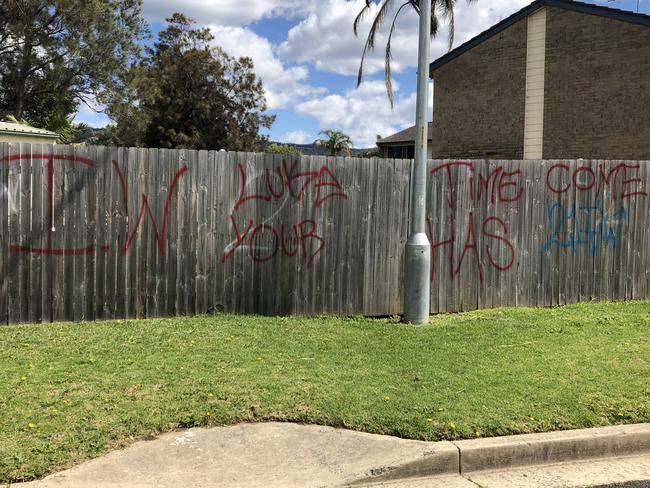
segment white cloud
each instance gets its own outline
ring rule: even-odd
[[[359,37],[355,37],[352,30],[352,23],[357,14],[365,4],[364,0],[325,0],[313,3],[309,15],[289,31],[287,40],[280,45],[279,53],[283,59],[311,63],[319,70],[345,75],[356,75],[360,58],[371,22],[378,9],[378,3],[373,3],[369,13],[361,24],[359,30]],[[455,19],[455,47],[528,4],[530,0],[502,0],[498,2],[479,1],[468,5],[464,0],[457,3]],[[417,65],[418,16],[411,8],[405,8],[400,15],[392,40],[393,71],[398,72]],[[376,49],[367,56],[364,72],[369,75],[382,71],[384,67],[384,51],[392,17],[392,13],[387,20],[376,41]],[[431,44],[431,60],[435,59],[446,52],[448,31],[445,27]]]
[[[246,25],[254,21],[267,17],[280,16],[291,17],[303,13],[309,0],[186,0],[181,3],[176,0],[145,0],[143,6],[143,14],[150,21],[163,21],[174,12],[180,11],[203,25],[208,24],[239,26]]]
[[[110,122],[107,116],[103,114],[97,114],[97,118],[75,116],[73,123],[78,124],[82,123],[94,128],[103,128],[107,126]]]
[[[278,52],[283,60],[290,60],[313,64],[317,70],[331,72],[343,75],[356,75],[370,23],[377,11],[378,4],[374,3],[359,30],[361,36],[355,37],[352,31],[353,20],[364,4],[365,0],[325,0],[314,4],[310,13],[306,18],[290,30],[286,41],[279,46]],[[357,89],[352,89],[342,94],[313,98],[296,106],[296,113],[311,117],[318,121],[321,128],[334,128],[342,130],[351,136],[356,147],[366,147],[374,145],[377,133],[386,136],[415,124],[415,93],[400,95],[396,86],[395,110],[390,111],[383,81],[371,80],[365,82]],[[468,5],[464,2],[459,2],[455,11],[455,46],[459,45],[528,4],[529,0],[503,0],[497,3],[479,2]],[[418,16],[412,11],[403,11],[392,38],[393,72],[399,72],[417,65]],[[384,71],[384,52],[387,35],[390,24],[386,23],[376,42],[377,49],[368,55],[365,66],[365,74],[370,75]],[[436,59],[447,51],[448,31],[445,27],[431,44],[431,60]],[[429,104],[432,100],[432,89],[430,85]]]
[[[365,74],[372,76],[357,89],[351,89],[341,94],[328,94],[326,89],[312,86],[309,81],[309,66],[319,71],[348,75],[356,75],[370,23],[379,7],[379,0],[373,0],[369,14],[360,26],[358,38],[352,33],[352,22],[366,0],[237,0],[186,0],[180,7],[174,0],[144,0],[144,11],[149,20],[159,20],[179,9],[196,19],[200,25],[210,25],[216,38],[214,42],[231,55],[252,57],[257,75],[262,78],[267,95],[267,102],[271,109],[294,107],[296,114],[316,119],[321,129],[332,128],[342,130],[351,136],[356,147],[374,146],[376,134],[385,136],[414,124],[415,115],[415,94],[400,94],[396,86],[395,108],[392,112],[387,102],[383,81],[377,80],[384,68],[384,49],[392,14],[376,40],[376,49],[366,57]],[[469,5],[463,0],[456,3],[456,47],[528,4],[530,0],[502,0],[498,2],[478,1]],[[405,8],[397,23],[393,39],[393,71],[397,73],[415,67],[417,59],[417,15],[409,8]],[[297,24],[289,30],[286,40],[278,45],[255,33],[250,24],[261,18],[281,17],[297,19]],[[445,27],[432,43],[431,60],[436,59],[447,51],[447,31]],[[298,128],[281,137],[289,142],[310,142],[311,136]]]
[[[85,103],[80,103],[77,114],[75,116],[73,122],[76,123],[85,123],[91,127],[98,128],[104,127],[110,123],[109,119],[103,111],[104,107],[99,104],[92,97]]]
[[[311,143],[315,138],[308,133],[302,130],[287,132],[278,139],[282,142],[301,144]]]
[[[299,115],[310,117],[317,120],[321,129],[332,128],[343,131],[351,137],[355,147],[369,147],[374,145],[378,134],[384,137],[415,124],[415,93],[400,96],[399,85],[395,84],[394,89],[396,97],[393,112],[387,102],[384,83],[376,80],[362,83],[359,88],[349,90],[343,95],[335,94],[309,100],[297,105],[295,109]],[[431,100],[432,89],[430,85],[429,90],[429,100]]]
[[[316,4],[308,16],[289,31],[286,41],[279,46],[279,53],[283,59],[313,63],[317,70],[346,75],[356,75],[365,40],[365,34],[368,28],[368,21],[362,24],[359,37],[355,37],[352,31],[352,22],[365,3],[363,0],[348,1],[344,0],[325,0]],[[408,52],[408,41],[405,36],[406,29],[400,29],[393,37],[394,57],[394,68],[398,71],[404,68],[402,62],[404,51]],[[385,35],[377,43],[379,49],[371,53],[366,62],[366,70],[370,74],[384,69],[383,50]],[[377,4],[372,4],[367,20],[371,19],[377,11]]]
[[[253,60],[255,73],[261,78],[266,92],[267,103],[270,109],[282,108],[304,99],[308,96],[326,92],[324,88],[313,87],[307,83],[309,72],[307,68],[303,66],[285,67],[275,54],[272,44],[265,38],[259,36],[248,28],[227,26],[210,26],[211,30],[215,37],[214,44],[220,46],[231,56],[250,56]]]

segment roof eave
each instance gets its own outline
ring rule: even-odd
[[[378,141],[375,143],[379,146],[393,146],[409,144],[415,144],[415,138],[413,139],[404,140],[398,141],[392,141],[386,142]],[[430,142],[433,140],[429,137],[428,142]]]
[[[15,135],[26,136],[39,137],[51,139],[59,139],[59,135],[55,133],[48,134],[44,133],[26,132],[10,130],[4,130],[0,129],[0,134],[5,135]]]

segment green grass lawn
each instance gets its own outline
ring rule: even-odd
[[[428,326],[405,326],[395,319],[333,318],[276,318],[224,315],[208,317],[0,327],[0,482],[30,479],[100,454],[138,438],[181,427],[219,425],[243,421],[280,420],[317,423],[425,440],[453,439],[650,421],[650,301],[621,304],[589,304],[550,309],[506,309],[436,316]]]

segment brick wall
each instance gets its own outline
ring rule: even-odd
[[[435,158],[460,158],[487,157],[495,159],[521,159],[523,155],[526,43],[527,24],[525,20],[513,25],[434,71],[434,97],[432,151]]]
[[[549,7],[547,13],[544,130],[543,158],[650,159],[650,28],[626,22]]]

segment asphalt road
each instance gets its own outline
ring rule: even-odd
[[[611,484],[592,486],[587,488],[650,488],[650,479],[647,480],[631,481],[628,482]]]

